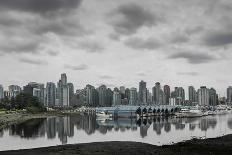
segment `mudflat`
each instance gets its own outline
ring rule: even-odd
[[[56,146],[41,148],[13,151],[8,151],[0,152],[1,155],[73,155],[77,154],[90,155],[141,155],[145,154],[154,155],[158,154],[159,155],[196,155],[200,154],[205,155],[217,155],[215,154],[223,155],[232,154],[232,135],[227,135],[225,136],[216,138],[206,139],[194,139],[187,141],[171,145],[157,146],[152,145],[143,143],[133,142],[101,142],[81,144],[69,145]]]

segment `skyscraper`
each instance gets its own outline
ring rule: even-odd
[[[91,85],[87,85],[86,88],[86,102],[87,106],[97,106],[98,102],[98,93],[94,87],[94,86]]]
[[[61,79],[58,81],[57,86],[56,104],[56,106],[62,106],[66,107],[70,106],[70,102],[69,102],[70,100],[69,93],[70,95],[69,91],[69,87],[67,83],[67,77],[65,73],[61,74]]]
[[[107,99],[106,101],[107,97],[107,87],[105,85],[101,85],[98,89],[99,99],[99,105],[102,106],[107,106]]]
[[[114,106],[121,105],[121,94],[118,90],[114,90],[113,93],[113,104]]]
[[[152,89],[153,103],[156,104],[166,104],[165,97],[165,95],[162,89],[161,90],[161,86],[159,82],[156,82],[154,87]]]
[[[166,105],[169,105],[169,100],[171,96],[170,91],[170,86],[168,85],[164,85],[164,89],[165,101]]]
[[[206,86],[201,86],[199,90],[198,88],[198,102],[200,106],[208,106],[209,104],[209,89],[206,88]]]
[[[140,104],[146,104],[147,102],[147,93],[146,82],[142,81],[139,83],[139,100]]]
[[[217,94],[215,89],[214,88],[210,88],[212,89],[209,89],[209,105],[212,106],[216,106],[217,104]]]
[[[56,87],[55,83],[49,82],[48,82],[46,86],[46,106],[50,107],[54,107],[55,106],[56,94]]]
[[[230,104],[232,104],[232,86],[229,86],[227,89],[227,102]]]
[[[130,95],[129,99],[130,97],[129,104],[132,105],[137,105],[138,99],[137,89],[135,88],[131,88],[130,91]]]
[[[193,86],[189,86],[188,88],[189,100],[191,102],[193,103],[191,104],[196,104],[198,102],[197,99],[197,93],[194,87]]]
[[[21,91],[21,87],[16,85],[11,85],[7,88],[9,88],[10,97],[16,97]]]

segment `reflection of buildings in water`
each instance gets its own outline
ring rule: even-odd
[[[9,135],[18,135],[23,138],[32,138],[41,137],[45,135],[45,127],[44,120],[46,119],[32,119],[34,120],[30,120],[19,124],[11,125],[9,129]]]
[[[159,135],[161,134],[161,131],[164,125],[164,123],[162,122],[154,122],[153,125],[153,130],[156,131],[156,134]]]
[[[3,129],[0,129],[0,137],[3,137],[4,133]]]
[[[227,124],[230,129],[232,129],[232,118],[229,118]]]
[[[73,124],[71,127],[70,118],[71,117],[66,116],[68,117],[60,117],[56,119],[57,122],[56,123],[58,134],[58,136],[60,140],[63,143],[61,144],[66,144],[67,142],[68,137],[70,137],[74,135],[74,128]]]
[[[167,131],[167,134],[170,130],[171,132],[171,123],[167,121],[167,122],[164,123],[164,129],[166,133]]]
[[[196,127],[196,124],[189,124],[189,129],[190,131],[194,131]]]
[[[47,137],[48,139],[52,139],[56,137],[56,127],[57,129],[56,124],[56,118],[47,118],[47,126],[46,124]]]
[[[217,122],[216,118],[212,118],[204,117],[203,119],[202,117],[199,123],[199,128],[203,131],[207,131],[210,127],[214,129],[216,126]]]
[[[145,125],[141,125],[140,128],[140,134],[142,138],[146,137],[147,135],[147,131],[150,126],[149,124]]]

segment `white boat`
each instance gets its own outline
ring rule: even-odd
[[[182,118],[183,117],[189,117],[187,118],[194,117],[201,117],[203,114],[201,111],[195,108],[191,109],[181,109],[179,113],[176,113],[176,117]]]
[[[96,116],[102,118],[111,118],[112,116],[112,114],[110,114],[106,111],[102,111],[97,113],[96,112]]]

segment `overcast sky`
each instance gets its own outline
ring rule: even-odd
[[[146,81],[149,89],[158,81],[163,85],[168,83],[172,88],[175,86],[183,86],[186,90],[188,85],[193,85],[197,88],[202,85],[216,88],[221,95],[225,95],[226,89],[228,85],[232,85],[232,63],[231,59],[232,55],[232,0],[148,0],[144,1],[138,0],[16,0],[0,0],[0,83],[6,87],[11,84],[17,84],[22,86],[31,81],[45,83],[48,81],[57,82],[62,72],[67,73],[68,81],[73,82],[76,89],[82,88],[87,84],[91,84],[97,86],[103,83],[111,87],[123,85],[130,87],[138,87],[138,82],[142,80]]]

